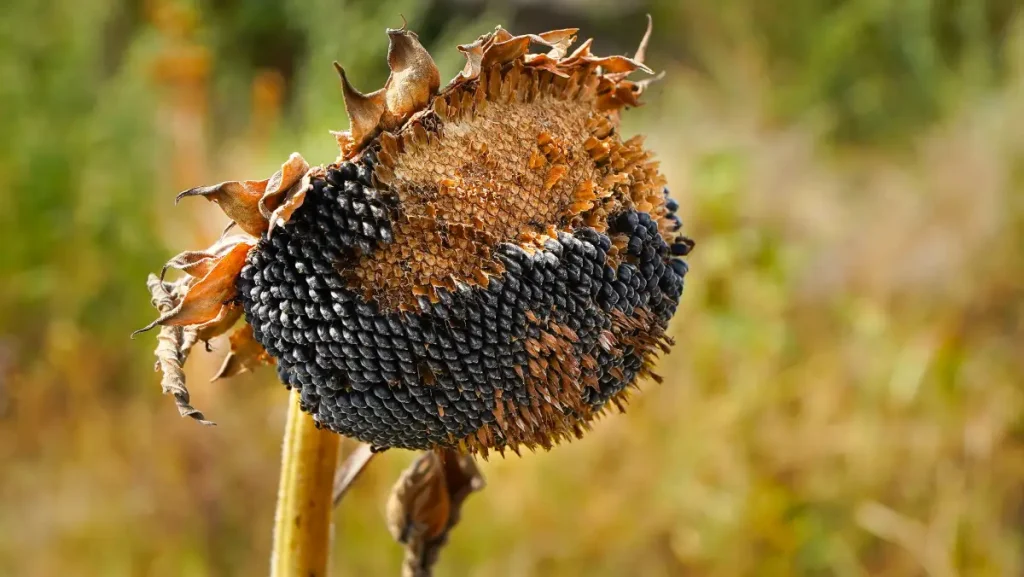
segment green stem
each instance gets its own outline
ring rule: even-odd
[[[282,466],[275,519],[271,565],[271,577],[326,577],[331,537],[331,525],[333,481],[338,458],[339,436],[325,429],[318,429],[311,417],[299,409],[299,393],[293,390],[289,399],[289,407],[282,450]]]

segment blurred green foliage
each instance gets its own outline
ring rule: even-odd
[[[25,339],[39,334],[50,320],[59,319],[105,336],[124,337],[123,329],[109,322],[126,308],[142,313],[148,298],[137,290],[139,277],[164,253],[152,224],[154,216],[147,191],[155,185],[160,149],[153,132],[152,91],[130,46],[116,45],[105,33],[118,23],[113,13],[121,7],[115,2],[100,3],[88,10],[78,10],[73,3],[58,4],[14,2],[0,25],[0,120],[4,128],[0,148],[0,246],[4,247],[0,261],[0,327]]]
[[[1024,571],[1024,355],[1024,133],[1024,26],[1015,0],[790,0],[664,1],[630,4],[420,2],[99,0],[92,2],[9,0],[0,26],[0,477],[0,575],[247,575],[265,572],[285,395],[269,371],[228,383],[193,387],[194,402],[221,425],[209,430],[179,419],[151,373],[152,335],[129,341],[126,336],[151,318],[143,278],[175,251],[209,242],[223,225],[203,203],[172,208],[173,193],[186,186],[269,174],[294,149],[316,163],[332,161],[337,151],[328,130],[347,126],[331,61],[343,62],[357,87],[370,91],[386,78],[384,26],[398,27],[403,13],[450,77],[462,66],[455,47],[500,23],[515,31],[578,25],[605,51],[633,51],[647,9],[656,17],[650,62],[669,76],[648,95],[648,105],[625,115],[625,132],[644,133],[660,158],[697,248],[674,334],[679,345],[660,365],[664,386],[646,385],[626,414],[607,417],[586,439],[545,454],[488,463],[489,489],[471,499],[440,565],[446,575],[1015,575]],[[395,574],[400,558],[380,519],[384,495],[409,455],[395,451],[374,464],[337,515],[334,575]],[[193,384],[211,375],[221,350],[189,361]]]

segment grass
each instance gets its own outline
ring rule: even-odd
[[[438,570],[442,575],[1016,575],[1024,572],[1024,354],[1024,135],[1024,21],[1009,17],[1013,3],[980,3],[775,1],[762,13],[737,0],[715,8],[699,1],[655,4],[655,65],[669,73],[646,106],[626,116],[626,131],[644,133],[659,155],[697,249],[673,333],[678,345],[660,364],[664,385],[646,384],[625,415],[608,416],[584,439],[547,453],[485,463],[488,489],[470,499]],[[294,148],[316,163],[333,159],[328,131],[347,125],[329,62],[342,59],[359,88],[369,89],[384,77],[382,29],[401,11],[413,24],[429,15],[421,5],[287,3],[275,17],[255,18],[268,8],[225,2],[202,14],[169,2],[134,7],[106,0],[88,9],[16,1],[0,24],[0,244],[0,505],[0,575],[246,575],[266,573],[286,395],[268,371],[223,384],[199,385],[215,371],[221,351],[192,358],[193,402],[220,425],[212,430],[182,419],[158,392],[149,339],[127,340],[127,333],[149,320],[144,275],[182,246],[199,246],[222,226],[203,205],[171,208],[172,193],[189,185],[270,172]],[[401,559],[381,520],[386,490],[413,455],[394,451],[373,464],[337,513],[333,575],[395,575]],[[448,77],[459,67],[453,44],[522,15],[498,8],[422,31]],[[293,56],[283,63],[244,48],[257,42]],[[633,35],[625,18],[611,40],[629,51]]]

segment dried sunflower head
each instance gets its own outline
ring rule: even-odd
[[[261,363],[275,363],[284,385],[301,390],[302,407],[322,426],[382,448],[454,448],[476,452],[544,446],[581,433],[610,404],[621,406],[628,387],[650,372],[653,357],[671,345],[664,332],[681,296],[691,241],[683,236],[662,175],[640,138],[619,138],[619,112],[636,104],[647,84],[626,79],[641,69],[647,34],[634,58],[591,55],[589,40],[570,53],[576,29],[517,36],[499,28],[460,48],[468,60],[463,71],[442,89],[434,62],[410,30],[388,30],[390,78],[382,89],[365,95],[354,89],[338,65],[351,130],[336,134],[342,153],[334,164],[313,168],[295,153],[270,180],[229,182],[185,191],[179,197],[202,196],[218,204],[245,235],[225,237],[207,251],[181,253],[166,265],[188,273],[175,284],[151,278],[151,288],[163,298],[162,315],[150,326],[163,325],[164,359],[180,364],[192,344],[226,331],[243,316],[245,323],[230,335],[232,349],[219,376],[228,376]],[[188,394],[170,385],[185,413]]]

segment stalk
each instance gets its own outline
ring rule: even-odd
[[[282,465],[274,527],[271,564],[271,577],[326,577],[332,525],[331,525],[333,481],[338,458],[339,435],[316,427],[313,418],[299,409],[299,392],[291,391],[289,402],[289,408],[282,449]]]

